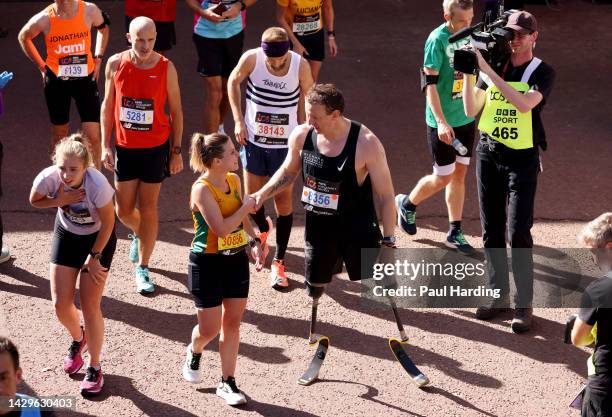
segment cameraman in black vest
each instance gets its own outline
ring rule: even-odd
[[[509,278],[506,248],[506,227],[512,251],[512,266],[517,292],[515,299],[516,308],[511,326],[515,334],[529,331],[532,322],[533,274],[532,246],[533,242],[530,230],[533,224],[533,212],[538,173],[541,168],[538,148],[546,149],[545,134],[540,113],[552,88],[555,76],[554,70],[532,54],[538,35],[536,19],[529,12],[521,11],[510,15],[505,27],[513,32],[513,38],[510,42],[511,56],[498,75],[484,59],[478,50],[474,48],[480,73],[476,85],[472,74],[464,74],[463,98],[466,115],[474,117],[483,109],[478,127],[480,131],[480,141],[477,147],[477,176],[481,223],[489,277],[489,288],[500,290],[501,298],[477,309],[476,318],[484,320],[491,319],[509,306]]]

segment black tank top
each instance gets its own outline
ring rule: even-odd
[[[361,124],[352,120],[347,140],[341,153],[335,157],[328,157],[319,152],[316,141],[317,135],[314,128],[309,129],[302,151],[302,171],[304,186],[301,196],[302,203],[310,220],[330,221],[336,226],[355,226],[355,223],[362,224],[378,225],[373,199],[371,180],[368,174],[362,185],[358,184],[355,168],[355,158],[357,145]]]

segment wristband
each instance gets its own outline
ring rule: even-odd
[[[335,37],[336,33],[335,30],[328,30],[327,32],[327,36],[330,37]]]
[[[256,244],[257,243],[261,244],[261,239],[257,237],[252,239],[247,242],[252,249]]]

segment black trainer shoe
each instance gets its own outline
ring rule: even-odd
[[[468,255],[474,253],[474,248],[467,242],[461,229],[457,229],[448,233],[445,244],[448,248],[455,249],[459,252],[463,254]]]
[[[476,318],[480,320],[490,320],[497,316],[501,313],[506,312],[510,310],[509,306],[509,302],[507,299],[502,301],[498,301],[490,304],[478,307],[475,314]]]
[[[417,230],[416,221],[416,212],[404,208],[403,203],[408,196],[404,194],[398,194],[395,198],[395,203],[398,217],[397,219],[397,223],[407,234],[412,235],[416,234]]]
[[[511,323],[511,328],[514,333],[522,333],[526,332],[530,330],[533,319],[533,308],[516,308],[514,313],[514,317]]]

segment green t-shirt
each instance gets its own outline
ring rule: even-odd
[[[451,35],[447,27],[446,23],[444,23],[431,32],[425,44],[424,57],[424,62],[423,66],[438,71],[439,77],[436,87],[440,99],[440,103],[447,123],[452,127],[462,126],[473,121],[475,119],[465,116],[462,99],[462,74],[456,71],[452,68],[453,52],[469,42],[468,37],[459,40],[452,44],[449,44],[448,39]],[[430,127],[437,128],[437,124],[429,104],[426,99],[426,122]]]

